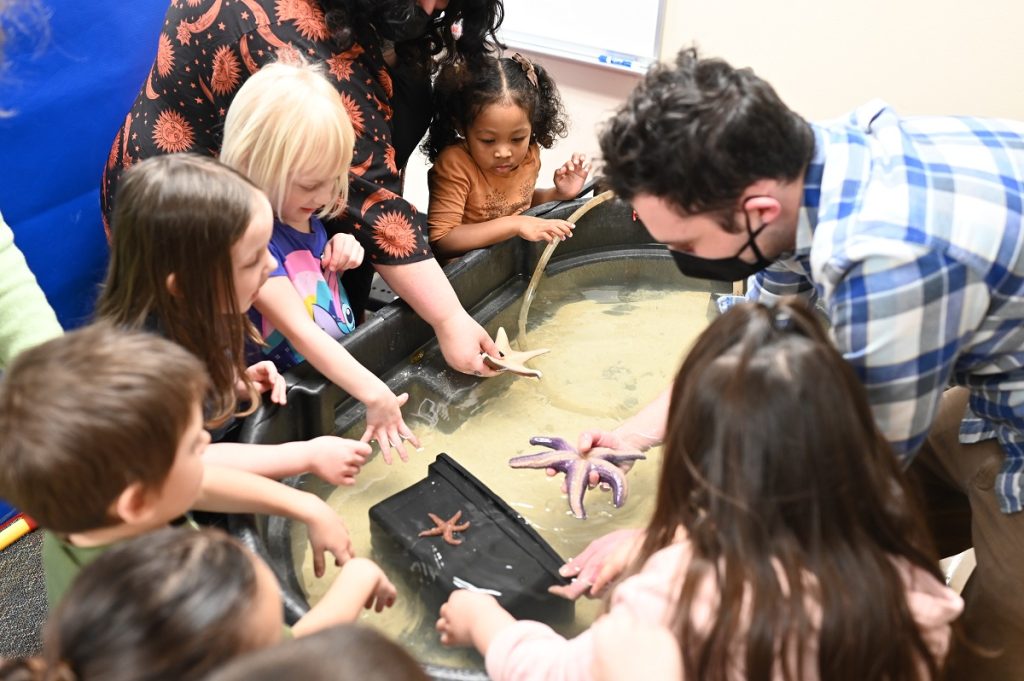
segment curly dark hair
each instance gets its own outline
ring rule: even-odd
[[[600,133],[604,180],[622,199],[629,200],[641,193],[665,199],[686,214],[732,210],[745,188],[759,179],[794,180],[802,176],[814,152],[814,135],[808,123],[784,104],[771,86],[748,69],[736,69],[722,59],[701,59],[693,47],[679,52],[674,65],[655,65]]]
[[[497,38],[496,33],[504,18],[503,0],[450,0],[441,20],[434,23],[430,31],[420,39],[395,44],[395,51],[402,63],[433,73],[439,67],[464,59],[474,59],[504,46]],[[341,51],[349,49],[365,31],[374,31],[372,23],[374,14],[382,4],[407,5],[410,16],[415,9],[415,0],[319,0],[332,38]],[[461,37],[456,41],[451,26],[461,20],[462,24]]]
[[[422,149],[432,163],[444,148],[456,143],[478,114],[489,104],[510,101],[526,111],[532,127],[531,141],[544,148],[552,148],[557,138],[566,136],[568,128],[565,113],[556,85],[541,65],[533,62],[532,69],[536,76],[536,86],[532,83],[526,67],[511,57],[494,58],[490,56],[443,66],[438,74],[434,84],[433,106],[435,114]]]

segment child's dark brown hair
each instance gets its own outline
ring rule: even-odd
[[[236,381],[244,381],[250,406],[236,415],[250,414],[259,404],[259,393],[245,373],[245,341],[261,342],[251,321],[237,308],[230,247],[243,236],[252,219],[259,191],[247,178],[213,159],[190,154],[171,154],[147,159],[124,173],[112,219],[111,258],[96,310],[97,317],[127,328],[153,328],[186,348],[204,362],[213,386],[206,403],[208,425],[217,427],[237,412]],[[169,275],[174,275],[175,292],[168,285]]]
[[[177,446],[208,386],[204,366],[179,345],[150,334],[97,324],[72,332],[25,351],[13,361],[0,384],[0,495],[34,518],[41,526],[59,533],[85,532],[120,522],[110,515],[110,508],[119,495],[133,483],[143,483],[147,488],[160,489],[174,463]]]
[[[675,542],[680,526],[688,533],[694,556],[681,577],[680,598],[671,626],[680,641],[686,678],[725,681],[740,664],[749,679],[770,679],[779,669],[788,681],[814,676],[831,681],[859,681],[870,678],[897,681],[938,678],[938,667],[910,611],[897,560],[940,579],[937,560],[914,497],[904,480],[898,461],[876,427],[862,385],[809,310],[803,304],[786,302],[774,308],[753,303],[737,305],[709,326],[685,359],[673,387],[656,508],[634,571],[655,552]],[[722,601],[708,630],[697,630],[690,611],[706,579],[715,585]],[[820,615],[807,610],[808,599],[820,603]],[[818,664],[815,672],[804,668],[808,656]]]
[[[259,590],[253,556],[242,545],[219,530],[209,529],[167,528],[116,545],[83,568],[45,627],[42,656],[0,667],[0,680],[46,681],[201,681],[227,660],[264,645],[252,636],[245,618]]]
[[[568,128],[557,87],[544,68],[519,55],[512,57],[485,57],[444,66],[438,74],[434,86],[434,116],[421,150],[434,162],[443,149],[458,142],[482,110],[491,104],[508,103],[518,106],[526,112],[532,128],[531,141],[543,148],[551,148],[558,137],[565,137]]]

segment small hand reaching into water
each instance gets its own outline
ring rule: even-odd
[[[385,384],[381,383],[383,388],[377,398],[365,402],[367,410],[366,414],[367,428],[360,439],[364,444],[376,439],[386,464],[392,464],[392,449],[396,449],[403,462],[408,461],[408,454],[403,441],[408,440],[416,449],[420,447],[419,441],[405,422],[400,409],[409,400],[408,392],[395,396]]]

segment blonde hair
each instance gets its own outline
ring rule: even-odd
[[[290,184],[299,172],[338,173],[333,196],[316,214],[322,218],[336,217],[344,212],[348,189],[348,172],[352,159],[355,134],[341,96],[325,76],[322,64],[279,62],[265,66],[245,82],[236,95],[226,115],[220,160],[245,174],[268,195],[278,217]]]

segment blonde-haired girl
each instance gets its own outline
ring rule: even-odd
[[[320,372],[367,406],[367,427],[362,441],[377,440],[388,463],[392,446],[406,459],[403,439],[419,444],[405,423],[400,410],[409,395],[397,396],[375,375],[357,362],[337,341],[355,329],[356,320],[340,279],[342,271],[360,266],[364,250],[350,233],[328,237],[321,219],[336,216],[344,210],[355,135],[342,98],[324,76],[321,65],[278,62],[262,68],[240,88],[226,116],[221,161],[245,174],[268,195],[276,215],[269,247],[278,264],[256,297],[252,317],[267,344],[262,353],[283,372],[307,358]]]

